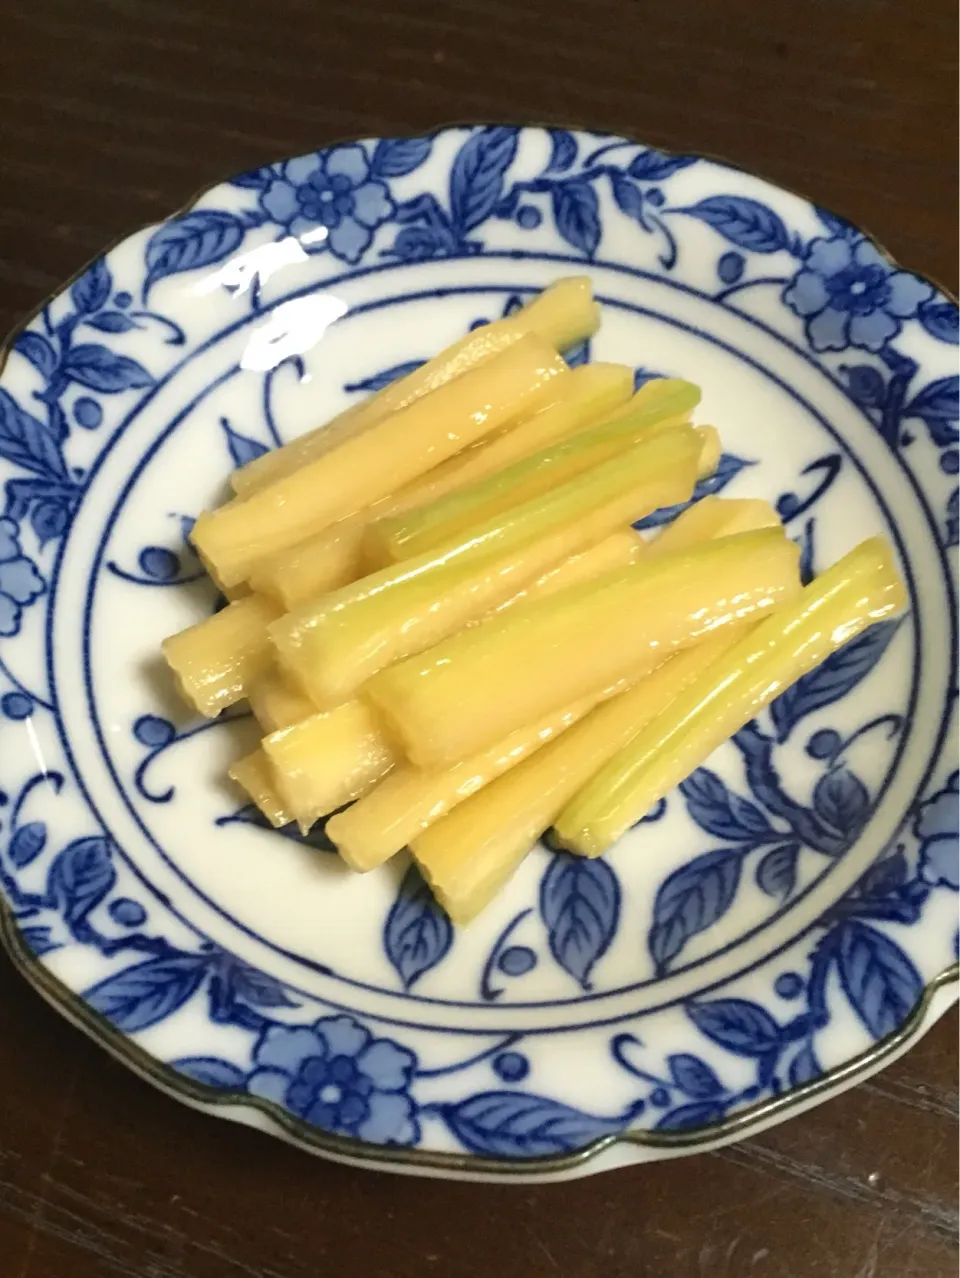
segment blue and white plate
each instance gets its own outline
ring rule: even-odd
[[[0,892],[4,938],[17,966],[59,1009],[132,1067],[179,1099],[343,1160],[451,1176],[559,1177],[716,1146],[796,1113],[878,1069],[922,1034],[956,997],[958,849],[954,567],[958,530],[957,307],[840,218],[736,169],[598,134],[492,127],[348,144],[260,169],[206,192],[184,213],[134,235],[91,265],[13,337],[0,382],[0,787]],[[638,379],[681,375],[704,386],[701,419],[720,426],[727,452],[705,490],[774,499],[812,574],[874,531],[891,539],[910,593],[909,616],[875,628],[808,675],[697,771],[602,861],[537,851],[491,908],[466,930],[454,931],[405,858],[367,877],[350,875],[317,834],[307,843],[265,830],[222,777],[253,733],[248,718],[201,724],[179,706],[157,658],[161,638],[210,612],[214,596],[185,540],[193,517],[223,496],[227,471],[328,417],[564,274],[588,271],[604,308],[601,334],[573,356],[631,363]]]

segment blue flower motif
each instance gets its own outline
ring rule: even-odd
[[[32,603],[46,588],[32,561],[21,553],[17,525],[10,518],[0,518],[0,637],[10,637],[17,634],[20,628],[22,608]]]
[[[371,178],[369,161],[362,146],[354,144],[335,147],[322,154],[305,156],[285,162],[275,170],[277,175],[260,195],[260,204],[270,218],[298,238],[323,228],[328,232],[325,241],[334,255],[352,264],[360,260],[372,241],[374,230],[393,216],[395,207],[385,184]]]
[[[918,307],[933,296],[933,289],[927,283],[887,262],[868,240],[840,237],[815,239],[809,246],[804,265],[784,291],[783,300],[804,320],[809,343],[815,351],[842,350],[852,346],[877,352],[901,331],[901,321],[916,315]]]
[[[960,813],[958,809],[960,782],[960,773],[954,772],[944,789],[920,806],[914,822],[914,832],[921,842],[920,865],[921,876],[928,884],[947,886],[956,890],[960,884]]]
[[[320,1019],[310,1028],[273,1025],[263,1032],[252,1054],[257,1067],[246,1081],[249,1093],[281,1104],[295,1114],[324,1130],[378,1144],[413,1145],[420,1138],[415,1105],[408,1090],[416,1062],[415,1055],[388,1039],[377,1039],[348,1015]]]

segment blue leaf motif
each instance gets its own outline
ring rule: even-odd
[[[160,1022],[187,1003],[200,987],[206,971],[207,959],[202,955],[176,953],[149,959],[113,975],[87,990],[82,997],[89,1007],[103,1015],[124,1033],[134,1034]]]
[[[829,772],[818,781],[813,791],[813,807],[818,816],[835,830],[852,842],[865,825],[870,809],[870,799],[866,788],[857,776],[846,767],[839,767]]]
[[[147,273],[144,289],[144,297],[153,284],[165,277],[215,264],[223,260],[239,246],[244,236],[244,227],[232,214],[218,210],[204,209],[191,212],[182,217],[164,224],[155,232],[148,243],[145,256]]]
[[[933,442],[940,447],[947,446],[956,442],[958,438],[957,422],[960,409],[960,378],[956,375],[939,379],[928,384],[907,404],[903,411],[904,418],[914,417],[923,420],[929,431]]]
[[[590,362],[591,356],[591,343],[588,338],[566,352],[564,357],[566,362],[570,368],[579,367]]]
[[[649,529],[661,526],[672,521],[687,508],[708,495],[719,493],[729,485],[743,469],[755,463],[732,454],[723,454],[714,473],[697,483],[690,501],[672,506],[661,508],[633,525],[639,529]]]
[[[716,1102],[706,1101],[700,1101],[677,1107],[665,1113],[655,1126],[655,1130],[667,1131],[695,1128],[715,1123],[724,1116],[724,1107]]]
[[[86,322],[92,327],[100,331],[113,334],[124,333],[136,328],[136,323],[127,315],[120,311],[104,311],[92,317]]]
[[[52,475],[66,479],[66,469],[57,443],[42,423],[21,408],[5,389],[0,388],[0,456],[38,475],[46,477]]]
[[[765,204],[749,198],[736,196],[716,196],[707,198],[692,206],[679,210],[704,221],[730,242],[741,248],[755,252],[772,253],[786,248],[789,241],[787,230],[779,216]]]
[[[30,822],[16,830],[10,842],[9,851],[10,860],[16,868],[23,868],[30,864],[44,849],[47,839],[47,828],[42,822]]]
[[[499,126],[477,130],[461,147],[452,166],[450,181],[450,206],[453,220],[462,235],[482,224],[493,213],[502,193],[504,175],[515,157],[517,146],[517,129]]]
[[[894,941],[877,930],[852,919],[842,925],[837,953],[837,967],[846,996],[865,1027],[876,1040],[882,1038],[899,1028],[913,1009],[921,995],[923,986],[921,978],[910,958]]]
[[[784,843],[764,855],[757,868],[756,875],[756,883],[766,895],[782,902],[788,899],[796,886],[797,864],[800,847],[799,843]]]
[[[561,172],[567,171],[573,164],[577,158],[578,148],[577,142],[570,132],[562,129],[551,129],[549,133],[551,144],[551,154],[546,171]]]
[[[176,1060],[170,1063],[172,1068],[196,1081],[216,1088],[229,1089],[243,1088],[246,1080],[246,1073],[231,1063],[217,1057],[190,1057]]]
[[[371,163],[371,175],[393,178],[407,175],[423,165],[429,157],[432,147],[432,138],[404,138],[382,139],[377,143]]]
[[[81,924],[113,887],[116,877],[112,862],[110,841],[102,836],[92,836],[72,841],[59,853],[50,870],[48,881],[48,894],[59,907],[66,922],[72,927]]]
[[[798,1087],[821,1076],[824,1071],[822,1066],[811,1043],[806,1043],[790,1063],[788,1075],[791,1086]]]
[[[644,220],[643,215],[643,196],[639,187],[622,175],[616,174],[611,177],[612,187],[615,200],[618,207],[623,213],[642,224]]]
[[[60,944],[52,939],[49,927],[44,926],[24,927],[21,932],[21,937],[38,958],[60,948]]]
[[[231,184],[244,189],[265,190],[274,179],[275,173],[268,167],[263,167],[231,178]]]
[[[878,369],[870,365],[843,366],[841,370],[846,378],[850,396],[860,405],[867,408],[880,408],[886,402],[887,386],[883,376]]]
[[[943,342],[952,344],[957,342],[960,337],[960,313],[957,306],[947,302],[940,303],[928,302],[920,307],[918,314],[921,324],[930,335]]]
[[[560,1154],[583,1148],[601,1137],[623,1130],[624,1119],[605,1119],[577,1110],[545,1097],[517,1092],[500,1091],[476,1094],[462,1103],[443,1107],[442,1114],[450,1129],[466,1148],[474,1153],[502,1157],[530,1157]]]
[[[437,230],[424,226],[407,226],[399,233],[392,247],[385,255],[396,257],[403,261],[415,261],[426,260],[436,255],[447,246],[443,237]]]
[[[297,1006],[296,1002],[289,997],[283,985],[273,977],[257,969],[232,959],[225,967],[223,974],[231,993],[256,1007],[272,1008]]]
[[[119,355],[98,344],[82,344],[72,348],[64,365],[64,370],[74,381],[91,389],[104,393],[115,393],[129,389],[144,388],[153,385],[154,379],[138,362],[128,357]]]
[[[46,379],[50,378],[56,368],[57,358],[55,351],[47,339],[42,335],[36,332],[28,330],[20,334],[14,343],[14,349],[28,360]]]
[[[407,989],[411,988],[421,976],[441,962],[453,944],[453,930],[449,919],[439,906],[415,865],[411,865],[405,874],[384,926],[383,943],[387,957]]]
[[[583,858],[559,852],[551,860],[540,886],[540,912],[548,931],[550,949],[557,963],[586,989],[590,988],[589,977],[596,963],[606,952],[616,933],[619,921],[621,892],[618,879],[608,862]]]
[[[108,301],[112,287],[112,277],[104,259],[99,257],[72,286],[70,292],[73,303],[77,311],[82,314],[90,314],[100,309]]]
[[[751,802],[729,791],[721,779],[707,768],[702,767],[695,770],[679,787],[686,801],[689,813],[701,828],[719,838],[734,841],[749,841],[773,834],[772,828],[763,812]]]
[[[631,177],[641,181],[652,182],[661,182],[675,173],[695,163],[696,157],[667,154],[650,148],[637,154],[631,161],[627,170]]]
[[[685,1010],[700,1032],[735,1055],[758,1058],[776,1049],[780,1040],[780,1026],[764,1008],[748,1000],[731,998],[704,1003],[688,1004]]]
[[[702,1100],[721,1094],[724,1089],[722,1084],[712,1069],[697,1056],[689,1054],[676,1054],[668,1057],[668,1064],[672,1078],[678,1087],[689,1096],[695,1099]]]
[[[648,949],[659,973],[663,973],[691,937],[704,931],[724,915],[734,900],[740,879],[743,854],[737,849],[718,849],[700,855],[668,876],[658,889],[654,903],[653,922],[648,935]]]
[[[554,186],[552,193],[553,210],[558,232],[572,246],[589,257],[594,254],[599,244],[601,233],[598,199],[593,187],[588,182],[573,180]]]
[[[946,510],[944,542],[945,549],[960,544],[960,491],[954,489],[949,498]]]
[[[771,713],[780,744],[786,741],[794,727],[806,716],[843,698],[859,684],[880,660],[899,626],[896,621],[885,621],[876,624],[828,657],[819,667],[805,675],[771,704]]]
[[[226,418],[220,418],[220,424],[224,432],[228,449],[234,467],[241,467],[261,456],[269,451],[266,445],[233,429]]]
[[[421,360],[413,360],[390,367],[366,379],[345,385],[344,390],[351,393],[358,392],[375,392],[397,381],[422,367],[425,361]]]

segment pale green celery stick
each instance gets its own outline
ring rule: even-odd
[[[655,720],[620,753],[608,762],[566,807],[555,824],[557,836],[562,845],[585,856],[599,856],[662,797],[777,696],[863,630],[904,607],[905,593],[886,542],[877,536],[862,543],[803,590],[796,599],[763,621],[679,696],[671,708]]]

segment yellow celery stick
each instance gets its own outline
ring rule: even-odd
[[[247,697],[251,710],[257,722],[266,734],[277,732],[317,713],[317,707],[274,665],[248,690]]]
[[[511,317],[486,325],[456,342],[415,371],[344,412],[326,424],[253,461],[232,473],[231,482],[236,494],[245,496],[309,463],[365,431],[391,413],[404,408],[508,348],[525,334],[532,333],[561,351],[594,334],[599,325],[599,310],[592,298],[590,282],[587,276],[574,276],[556,282]]]
[[[266,673],[274,660],[266,626],[280,616],[280,608],[272,601],[252,593],[228,605],[219,612],[163,641],[161,648],[183,698],[202,714],[212,717],[246,696],[251,687]]]
[[[409,844],[422,872],[453,921],[466,923],[482,910],[516,869],[573,795],[603,763],[641,731],[646,723],[666,711],[683,688],[715,663],[743,631],[734,625],[690,648],[677,653],[629,689],[596,708],[567,731],[417,835]]]
[[[628,398],[633,374],[621,365],[599,364],[580,366],[560,381],[566,394],[496,438],[479,442],[368,508],[257,566],[250,576],[253,588],[278,600],[289,610],[364,575],[363,543],[366,527],[375,520],[419,506],[487,475],[603,416]]]
[[[722,453],[722,442],[719,433],[716,428],[710,425],[697,424],[703,441],[703,450],[701,454],[700,468],[698,478],[707,478],[715,472],[719,463]]]
[[[249,698],[254,714],[266,731],[272,732],[312,716],[309,738],[310,754],[305,747],[297,756],[298,786],[310,788],[308,792],[321,795],[331,792],[336,796],[349,791],[352,782],[339,780],[341,769],[356,777],[356,758],[379,759],[393,758],[395,752],[376,717],[362,709],[317,715],[314,706],[281,682],[274,699],[268,686],[272,678],[283,678],[272,671],[254,687]],[[574,557],[554,573],[548,574],[530,586],[524,595],[545,594],[575,580],[585,580],[617,566],[632,562],[645,543],[633,530],[624,530],[584,554]],[[267,709],[261,704],[260,697],[266,687]],[[570,572],[564,581],[562,569],[569,567]],[[295,710],[305,708],[302,714],[295,714]]]
[[[781,527],[781,520],[770,503],[762,499],[732,499],[708,495],[686,509],[647,543],[647,553],[655,554],[677,551],[708,540],[766,527]]]
[[[688,497],[693,487],[700,442],[694,431],[684,426],[610,459],[591,470],[475,528],[462,539],[395,566],[384,569],[281,618],[269,630],[282,666],[294,677],[313,702],[322,708],[338,704],[389,663],[422,651],[484,614],[552,567],[654,509]]]
[[[285,808],[276,790],[270,766],[264,752],[259,748],[236,762],[228,770],[228,774],[245,792],[274,828],[279,828],[290,823],[294,818]]]
[[[551,444],[478,481],[416,509],[376,521],[368,529],[367,542],[371,562],[381,564],[409,559],[440,545],[474,525],[540,493],[568,477],[581,473],[606,456],[622,451],[666,422],[688,415],[699,399],[699,390],[687,382],[658,383],[671,389],[673,394],[660,393],[645,397],[642,390],[629,404],[607,420]],[[704,437],[703,444],[713,454],[713,441]]]
[[[394,765],[396,756],[369,706],[357,699],[326,713],[320,713],[263,738],[262,747],[272,769],[273,781],[284,805],[304,833],[321,817],[360,797],[373,787]]]
[[[193,527],[190,539],[227,588],[248,577],[257,563],[319,532],[388,494],[493,430],[517,419],[555,392],[554,382],[571,375],[563,360],[536,337],[527,335],[485,364],[377,423],[367,432],[244,499],[236,498],[217,510],[200,515]]]
[[[590,711],[602,697],[614,696],[628,685],[625,678],[598,695],[585,698],[514,732],[498,744],[448,769],[429,773],[402,763],[365,797],[334,817],[325,830],[350,868],[364,873],[382,864],[413,840],[423,829],[566,730]]]
[[[598,580],[571,587],[545,599],[535,599],[444,641],[425,653],[380,671],[367,685],[363,694],[379,709],[410,760],[421,768],[437,767],[469,756],[554,707],[576,700],[631,669],[652,668],[672,651],[700,640],[723,624],[760,617],[798,592],[798,548],[777,529],[764,529],[718,540],[686,551],[647,558]]]
[[[663,795],[692,772],[716,749],[783,691],[867,627],[903,608],[906,595],[886,543],[881,537],[866,540],[808,586],[794,600],[739,641],[715,667],[704,672],[671,707],[602,768],[558,816],[556,834],[565,847],[586,856],[600,856]]]

